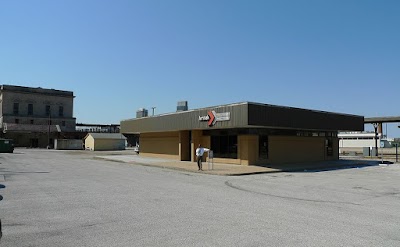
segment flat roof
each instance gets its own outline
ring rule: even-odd
[[[121,133],[128,133],[163,132],[169,131],[190,130],[198,129],[199,130],[220,129],[235,128],[260,128],[308,130],[335,131],[341,130],[348,131],[360,131],[364,130],[364,117],[355,115],[307,109],[250,102],[236,103],[202,108],[139,118],[130,119],[121,121]],[[210,114],[216,118],[215,124],[210,125],[207,121],[211,118]]]
[[[54,89],[49,89],[38,87],[36,88],[32,87],[28,87],[12,85],[1,85],[1,91],[8,91],[15,92],[26,93],[45,94],[55,96],[74,97],[73,92],[71,91],[58,90]]]
[[[364,121],[366,123],[391,123],[400,122],[400,116],[390,116],[386,117],[373,117],[365,118]]]
[[[95,139],[126,139],[126,137],[119,133],[93,133],[91,132],[87,134],[84,139],[85,139],[89,136],[91,136]]]
[[[353,116],[360,116],[358,115],[357,115],[345,113],[332,112],[320,110],[302,108],[287,106],[283,106],[271,104],[262,103],[249,101],[242,101],[244,102],[231,103],[229,104],[217,105],[206,107],[191,109],[189,109],[185,111],[181,111],[165,113],[157,114],[153,116],[149,116],[137,118],[132,118],[120,120],[123,121],[127,121],[131,120],[147,118],[163,116],[171,115],[184,114],[188,112],[198,111],[203,110],[207,110],[211,108],[217,108],[229,106],[248,105],[248,104],[264,106],[276,107],[286,109],[293,109],[309,111],[316,112],[334,114]]]

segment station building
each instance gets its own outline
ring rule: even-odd
[[[360,116],[296,108],[249,102],[238,103],[172,113],[126,120],[121,121],[121,132],[125,135],[139,135],[140,155],[147,156],[169,158],[182,161],[195,161],[195,150],[199,144],[212,150],[215,163],[226,163],[242,165],[260,165],[339,160],[339,148],[338,131],[362,131],[364,127],[364,117]]]

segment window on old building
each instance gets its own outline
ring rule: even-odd
[[[33,115],[33,104],[28,104],[28,115]]]
[[[13,111],[14,115],[20,114],[19,113],[19,103],[14,103],[13,107]]]
[[[64,116],[63,106],[59,106],[59,116],[62,117]]]
[[[46,105],[46,109],[45,110],[46,116],[50,116],[50,105]]]

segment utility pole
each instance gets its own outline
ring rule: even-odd
[[[377,144],[378,132],[377,130],[379,123],[373,123],[374,128],[375,132],[375,155],[378,156],[378,148]]]
[[[50,149],[50,135],[51,119],[51,106],[49,106],[48,122],[48,144],[47,149]]]

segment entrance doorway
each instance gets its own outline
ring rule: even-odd
[[[38,148],[39,144],[39,142],[38,138],[31,138],[30,141],[30,147],[33,148]]]
[[[187,161],[191,161],[192,153],[192,146],[191,148],[192,144],[191,146],[192,142],[192,131],[188,131],[188,146],[187,144],[188,152],[188,156]]]

